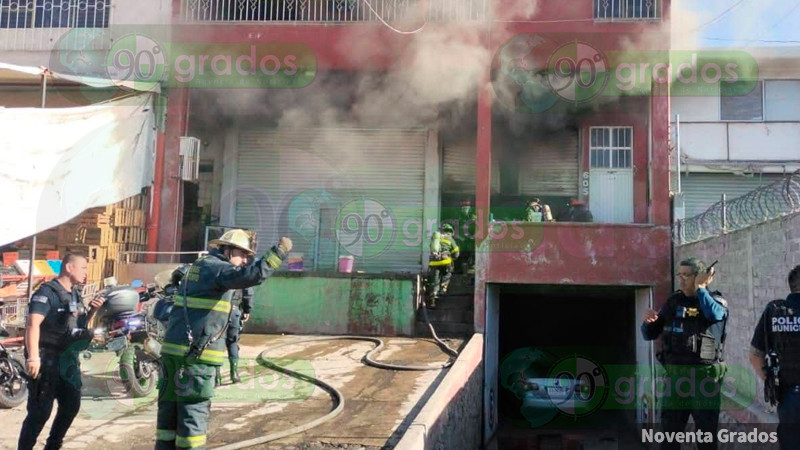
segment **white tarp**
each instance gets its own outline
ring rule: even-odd
[[[0,231],[0,245],[7,244],[66,222],[88,208],[111,204],[141,192],[142,188],[152,184],[155,155],[155,119],[152,94],[142,94],[100,104],[74,108],[0,108]]]

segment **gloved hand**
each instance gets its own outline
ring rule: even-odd
[[[93,338],[93,334],[91,330],[79,328],[74,328],[71,332],[71,338],[75,341],[90,340]]]
[[[278,248],[285,253],[288,254],[291,250],[293,248],[293,244],[290,238],[286,237],[281,237],[278,243]]]

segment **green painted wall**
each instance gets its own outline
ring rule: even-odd
[[[300,273],[278,273],[255,289],[255,298],[250,320],[245,326],[245,332],[262,333],[328,334],[337,335],[353,334],[357,335],[408,336],[413,335],[415,318],[414,303],[415,279],[402,277],[372,278],[375,276],[344,276],[336,274],[327,275]]]

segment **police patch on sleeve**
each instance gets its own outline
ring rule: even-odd
[[[47,296],[41,295],[36,295],[32,297],[31,301],[34,302],[40,303],[47,304],[49,303],[49,299]]]

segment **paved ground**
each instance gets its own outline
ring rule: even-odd
[[[376,449],[393,447],[404,429],[444,375],[442,370],[419,372],[381,370],[366,366],[360,360],[374,344],[358,341],[327,341],[286,346],[269,353],[276,363],[289,366],[299,372],[312,374],[339,389],[345,396],[345,410],[334,420],[309,431],[254,448],[271,449]],[[242,366],[249,367],[249,374],[241,385],[219,387],[212,408],[212,420],[209,432],[210,447],[273,433],[323,416],[333,408],[333,401],[327,392],[310,384],[281,375],[245,359],[254,358],[264,349],[290,342],[305,340],[310,336],[275,336],[245,335],[242,342]],[[135,399],[125,393],[112,375],[116,362],[111,354],[98,354],[83,364],[84,378],[82,411],[68,434],[64,449],[106,450],[110,448],[153,449],[156,409],[153,396]],[[446,357],[433,342],[404,338],[385,338],[386,348],[375,359],[398,364],[434,365],[446,361]],[[26,408],[22,405],[10,411],[3,411],[0,432],[0,448],[14,449]],[[50,426],[49,422],[39,442],[42,446]],[[450,341],[450,347],[460,348],[462,341]]]

